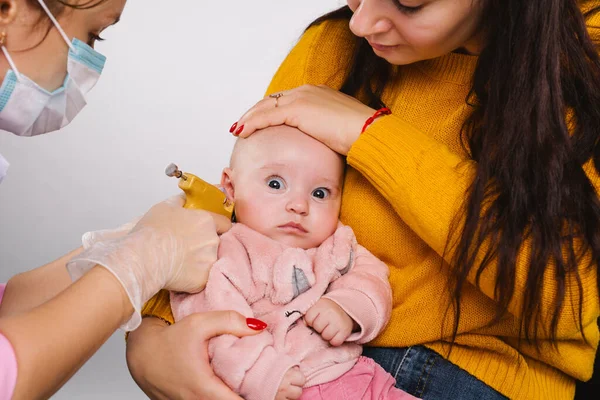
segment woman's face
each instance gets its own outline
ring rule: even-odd
[[[350,22],[350,28],[353,33],[368,40],[377,55],[395,65],[404,65],[427,59],[433,59],[456,50],[476,54],[481,51],[481,42],[477,30],[480,17],[480,0],[348,0],[348,5],[355,12]]]
[[[61,86],[66,76],[67,71],[68,47],[56,28],[41,9],[32,7],[25,2],[17,2],[18,6],[15,19],[2,27],[7,32],[7,47],[13,59],[18,70],[48,91],[53,91]],[[93,47],[95,40],[103,30],[118,21],[127,0],[107,0],[94,7],[80,10],[68,7],[57,18],[58,22],[70,40],[76,38]],[[4,57],[0,55],[0,81],[3,77],[10,67]],[[69,0],[69,4],[85,4],[88,0]],[[44,64],[44,68],[38,67]]]

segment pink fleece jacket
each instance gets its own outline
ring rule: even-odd
[[[211,270],[206,288],[203,292],[192,295],[171,293],[171,305],[176,322],[191,313],[214,310],[235,310],[248,317],[261,318],[269,327],[258,335],[240,338],[230,335],[224,335],[211,339],[208,347],[214,372],[234,390],[248,400],[273,400],[287,370],[298,365],[307,378],[305,388],[337,379],[353,367],[362,351],[360,344],[370,341],[385,327],[391,313],[391,290],[388,280],[389,271],[386,265],[358,244],[350,227],[340,225],[336,232],[317,248],[306,250],[288,247],[238,223],[222,237],[217,261]],[[334,348],[318,334],[304,323],[303,314],[322,297],[332,300],[357,322],[361,329],[349,337],[346,343]]]

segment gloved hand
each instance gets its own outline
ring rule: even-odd
[[[86,232],[82,237],[82,244],[84,249],[86,250],[96,242],[114,238],[122,237],[131,231],[141,218],[140,215],[131,221],[120,226],[114,229],[104,229]],[[166,201],[175,201],[179,196],[185,201],[185,194],[179,194]],[[222,185],[218,184],[213,185],[223,191]]]
[[[84,250],[88,249],[93,245],[98,242],[116,238],[120,238],[128,234],[134,228],[141,218],[142,217],[138,216],[131,221],[120,226],[114,229],[105,229],[87,232],[83,234],[82,239],[82,243]]]
[[[184,202],[183,196],[176,196],[151,208],[128,233],[123,236],[116,235],[94,243],[86,250],[67,263],[67,268],[73,281],[77,280],[96,265],[100,265],[111,271],[124,287],[135,310],[131,319],[121,327],[126,330],[132,330],[138,327],[141,321],[140,311],[144,303],[162,288],[192,293],[201,291],[205,286],[211,266],[216,261],[219,242],[218,234],[231,228],[231,222],[222,216],[199,210],[182,209]]]

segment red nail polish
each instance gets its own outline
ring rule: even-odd
[[[236,136],[241,135],[239,134],[243,131],[244,125],[240,126],[236,131],[235,134]]]
[[[233,133],[237,126],[237,122],[235,122],[231,127],[229,131],[231,133]]]
[[[254,330],[261,331],[259,330],[264,330],[267,326],[267,324],[262,321],[258,319],[252,318],[247,318],[246,321],[248,327]]]

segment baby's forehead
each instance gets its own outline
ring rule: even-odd
[[[302,132],[298,129],[282,125],[259,130],[246,139],[238,139],[233,150],[231,160],[231,167],[235,168],[238,164],[244,163],[246,168],[272,164],[273,166],[278,164],[284,165],[310,166],[317,162],[322,168],[339,170],[344,160],[336,153],[320,142]]]

